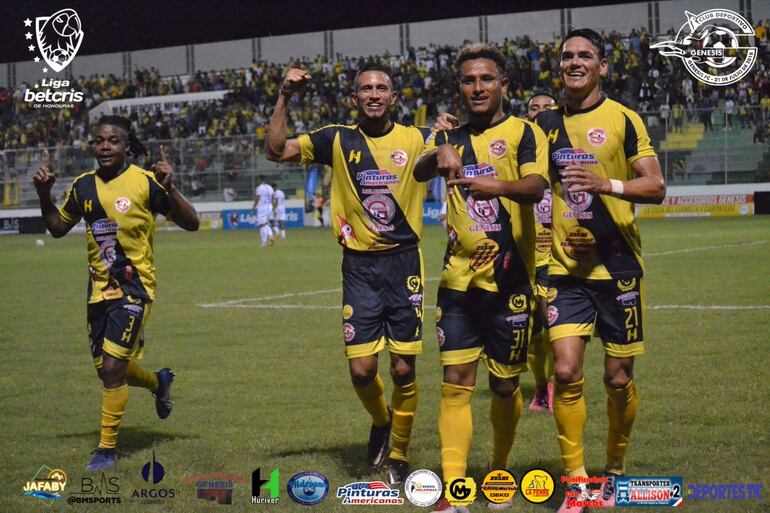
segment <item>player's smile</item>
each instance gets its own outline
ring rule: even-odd
[[[466,61],[462,65],[460,80],[460,90],[467,108],[471,114],[481,115],[488,114],[493,115],[500,107],[505,86],[494,61],[484,58]]]
[[[576,90],[586,90],[593,89],[598,82],[600,76],[606,75],[606,62],[599,58],[598,51],[589,40],[581,37],[575,37],[567,40],[562,50],[561,63],[561,72],[565,86],[569,89]]]
[[[384,73],[376,71],[362,73],[357,80],[357,89],[354,94],[354,99],[362,112],[364,117],[372,119],[378,119],[387,115],[388,108],[395,103],[396,96],[393,91],[388,76]]]

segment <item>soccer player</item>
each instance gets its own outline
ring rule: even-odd
[[[608,506],[614,504],[614,476],[624,474],[624,461],[638,405],[633,372],[634,358],[644,353],[643,322],[644,287],[640,240],[634,217],[634,203],[661,203],[666,190],[657,158],[641,118],[633,111],[601,95],[599,84],[608,67],[601,36],[591,29],[578,29],[567,34],[561,48],[561,73],[566,93],[565,103],[556,110],[545,110],[538,115],[537,122],[548,136],[552,193],[552,255],[549,267],[548,322],[555,360],[555,389],[554,412],[562,458],[568,477],[585,477],[583,438],[586,410],[583,394],[583,362],[586,345],[595,329],[602,340],[605,352],[604,375],[609,423],[605,471],[607,480],[602,487],[600,499]],[[561,512],[576,513],[584,509],[571,500],[593,498],[593,493],[576,483],[569,488]]]
[[[100,442],[85,470],[106,470],[117,463],[115,451],[119,427],[128,399],[128,386],[139,386],[152,391],[156,399],[156,411],[161,420],[169,416],[173,405],[169,394],[174,374],[168,367],[156,373],[143,369],[135,362],[143,356],[144,340],[143,331],[155,297],[155,275],[153,241],[156,214],[162,214],[186,230],[197,231],[199,222],[195,209],[172,184],[173,169],[167,161],[163,145],[153,173],[130,163],[130,157],[143,153],[144,149],[133,134],[128,119],[116,116],[104,116],[96,123],[91,143],[99,168],[83,174],[74,180],[62,209],[58,209],[51,198],[51,189],[55,181],[46,150],[42,165],[33,177],[46,227],[55,239],[64,236],[82,217],[86,223],[89,271],[87,318],[88,334],[93,360],[102,384],[102,416]]]
[[[553,359],[548,337],[546,313],[547,305],[548,273],[547,269],[550,258],[551,238],[551,189],[545,189],[543,198],[535,207],[535,217],[536,239],[535,243],[536,275],[534,292],[537,304],[534,320],[533,336],[528,351],[528,365],[534,377],[536,386],[535,393],[529,406],[530,411],[553,411],[553,397],[554,383],[552,379],[553,371]],[[533,121],[540,112],[556,105],[556,101],[550,94],[538,93],[531,97],[528,103],[527,117],[529,121]]]
[[[269,223],[273,212],[273,200],[274,190],[266,181],[264,175],[258,176],[259,184],[255,191],[255,199],[251,210],[256,210],[257,218],[257,224],[259,228],[260,238],[260,247],[264,247],[273,243],[273,233]]]
[[[419,242],[422,228],[424,185],[415,181],[412,170],[431,130],[404,126],[390,121],[389,112],[398,99],[387,70],[375,65],[364,65],[354,79],[353,100],[360,114],[361,123],[354,125],[329,125],[294,139],[286,139],[287,105],[292,94],[301,90],[311,77],[306,71],[291,68],[285,77],[270,124],[266,145],[267,158],[280,162],[316,162],[332,166],[331,220],[335,236],[344,249],[342,266],[343,290],[342,326],[351,379],[356,393],[373,420],[368,449],[369,464],[377,470],[389,460],[388,479],[391,484],[400,484],[408,474],[407,449],[416,408],[418,390],[415,375],[415,356],[422,352],[423,268]],[[378,373],[378,354],[386,345],[391,353],[390,370],[394,385],[390,408],[385,404],[383,383]],[[392,425],[392,450],[386,455]]]
[[[506,60],[498,49],[486,44],[473,44],[460,49],[456,62],[461,97],[468,115],[469,123],[450,130],[438,132],[434,138],[435,148],[421,156],[414,170],[418,180],[427,181],[439,174],[447,177],[447,228],[449,239],[438,293],[437,332],[443,368],[439,424],[443,478],[447,485],[465,476],[472,435],[471,399],[475,386],[478,360],[483,359],[489,371],[489,386],[493,393],[490,414],[494,436],[489,469],[506,469],[523,401],[519,385],[519,374],[526,369],[527,347],[532,327],[535,235],[533,205],[540,200],[547,185],[547,143],[541,130],[534,123],[503,114],[503,101],[509,82],[505,74]],[[459,513],[468,511],[464,506],[452,506],[443,498],[435,511]],[[511,501],[503,505],[489,504],[490,509],[510,508]]]
[[[278,238],[285,239],[286,237],[285,225],[286,217],[285,194],[275,183],[272,186],[274,190],[273,203],[274,210],[273,211],[273,234],[274,238]]]

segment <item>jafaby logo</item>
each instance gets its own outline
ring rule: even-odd
[[[33,61],[37,64],[43,60],[42,73],[47,75],[51,71],[55,73],[61,72],[70,64],[77,53],[82,43],[84,35],[78,13],[72,9],[62,9],[49,16],[35,17],[35,35],[31,31],[33,21],[27,17],[23,22],[26,29],[25,39],[30,42],[35,38],[37,45],[29,44],[27,49],[34,54]],[[33,88],[27,89],[24,94],[24,101],[32,103],[35,108],[73,108],[75,103],[83,100],[83,93],[70,88],[70,81],[47,78],[43,78],[40,84],[35,83]]]

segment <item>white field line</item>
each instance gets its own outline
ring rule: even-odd
[[[770,310],[770,305],[652,305],[650,306],[646,306],[647,309],[654,310],[659,310],[680,309],[691,310],[742,311],[765,310]]]
[[[726,244],[697,247],[680,249],[660,252],[644,253],[642,257],[659,256],[703,251],[706,250],[734,247],[746,247],[765,244],[769,241],[766,240],[758,241]]]

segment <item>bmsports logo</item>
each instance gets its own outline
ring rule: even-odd
[[[758,50],[753,44],[755,33],[751,24],[739,14],[727,9],[711,9],[696,15],[685,10],[687,21],[680,29],[673,40],[659,42],[649,47],[659,49],[661,55],[680,58],[688,71],[697,79],[703,83],[716,86],[725,86],[739,81],[749,73],[757,60]]]

